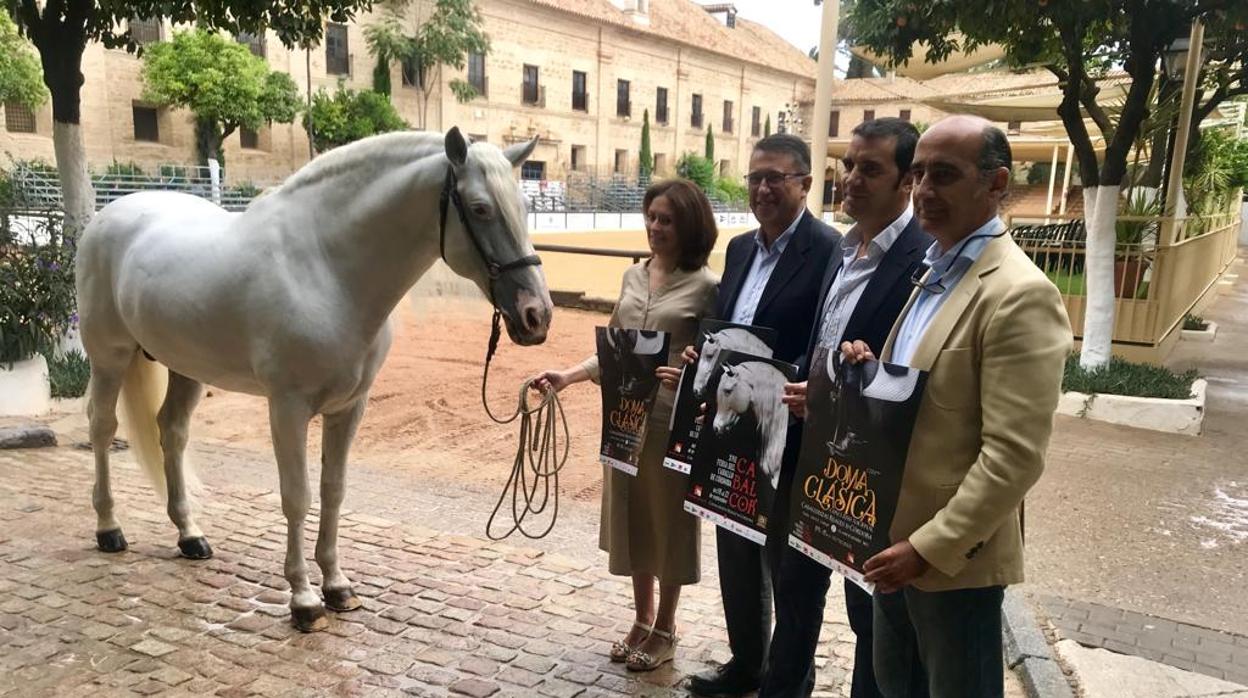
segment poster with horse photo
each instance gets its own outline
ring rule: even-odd
[[[821,346],[814,353],[808,378],[807,412],[790,511],[792,524],[789,545],[872,592],[872,585],[864,580],[864,562],[890,545],[889,532],[896,509],[909,445],[928,374],[913,368],[871,360],[854,366],[842,361],[840,351]]]
[[[695,347],[699,355],[698,362],[685,367],[682,372],[672,416],[669,442],[663,466],[688,474],[695,456],[702,426],[697,419],[700,414],[700,405],[708,399],[707,390],[712,374],[719,368],[724,351],[731,350],[768,358],[772,357],[776,334],[773,329],[707,319],[701,322]]]
[[[797,366],[776,360],[726,349],[707,389],[707,408],[690,475],[690,487],[685,500],[685,510],[758,544],[765,543],[772,504],[778,483],[790,412],[782,402],[784,383],[795,381]]]
[[[670,336],[666,332],[608,327],[596,327],[597,356],[599,361],[602,402],[602,427],[600,453],[600,462],[635,476],[648,422],[659,384],[655,369],[668,363]]]

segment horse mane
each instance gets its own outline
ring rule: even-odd
[[[445,152],[445,135],[435,132],[398,131],[371,136],[333,149],[319,155],[294,173],[271,193],[286,193],[310,186],[366,164],[374,167],[382,163],[397,162],[407,163],[433,155]]]
[[[781,371],[769,363],[755,361],[738,364],[737,369],[748,374],[750,378],[749,382],[752,388],[752,398],[751,403],[754,407],[762,451],[758,462],[771,479],[773,473],[766,465],[773,464],[777,473],[781,465],[785,439],[776,437],[780,429],[787,426],[788,410],[783,405],[781,399],[785,377]],[[767,382],[776,383],[774,391],[767,386]],[[765,395],[766,400],[759,398]]]

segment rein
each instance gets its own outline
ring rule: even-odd
[[[481,400],[487,416],[497,424],[506,425],[519,420],[518,444],[510,475],[487,521],[486,536],[492,540],[502,540],[517,532],[531,539],[540,539],[549,534],[558,518],[559,498],[559,472],[566,462],[569,450],[569,432],[565,413],[554,389],[547,387],[536,407],[529,407],[527,396],[532,386],[532,378],[521,384],[516,408],[509,417],[500,418],[491,410],[487,397],[488,377],[491,363],[500,343],[502,313],[496,300],[494,286],[503,273],[524,267],[541,265],[540,257],[530,254],[500,265],[490,257],[469,222],[463,202],[457,190],[457,177],[449,166],[439,203],[440,224],[440,255],[445,263],[446,226],[448,209],[453,204],[465,233],[477,251],[489,274],[489,298],[493,311],[481,386]],[[499,536],[494,534],[494,522],[510,493],[512,526]],[[526,530],[524,523],[527,516],[540,514],[553,504],[549,525],[539,532]],[[559,454],[557,428],[562,425],[563,449]]]

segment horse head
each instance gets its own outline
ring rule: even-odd
[[[719,333],[708,333],[705,338],[697,364],[693,385],[694,396],[700,399],[704,397],[706,389],[723,347],[719,339]]]
[[[502,314],[509,336],[519,345],[539,344],[545,340],[551,319],[553,306],[543,273],[538,265],[528,233],[524,198],[512,171],[529,157],[537,144],[537,139],[509,146],[502,150],[488,143],[470,143],[456,127],[446,133],[445,148],[450,167],[449,183],[454,189],[445,193],[451,197],[446,214],[446,226],[460,229],[458,235],[444,238],[443,257],[455,272],[473,281]]]
[[[717,389],[717,409],[713,424],[716,434],[722,435],[734,427],[742,415],[750,410],[752,397],[751,387],[738,367],[731,365],[725,365]]]

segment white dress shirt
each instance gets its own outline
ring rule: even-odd
[[[842,242],[843,254],[841,268],[837,273],[830,287],[824,303],[818,344],[826,346],[838,346],[853,313],[872,276],[891,247],[910,223],[914,214],[912,205],[908,204],[903,213],[875,236],[867,246],[866,254],[859,258],[857,254],[863,237],[857,224],[846,234]],[[872,348],[876,352],[881,348]]]
[[[755,231],[754,242],[756,249],[750,268],[742,284],[730,322],[752,326],[755,313],[764,290],[781,256],[795,233],[796,228],[806,211],[803,207],[796,218],[768,248],[761,227]]]

